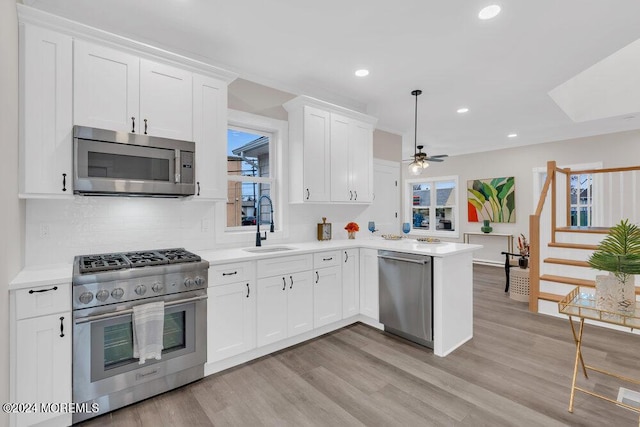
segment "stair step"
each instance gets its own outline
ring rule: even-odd
[[[557,227],[555,231],[560,232],[585,233],[608,234],[610,229],[609,227],[593,227],[573,226],[568,227]]]
[[[538,295],[538,299],[540,299],[554,302],[558,302],[562,300],[565,296],[566,295],[560,295],[549,293],[540,292]]]
[[[554,275],[549,275],[545,274],[540,276],[540,280],[542,280],[560,283],[578,286],[589,287],[595,287],[595,280],[591,280],[581,279],[571,277]]]
[[[550,247],[562,248],[573,249],[596,250],[597,250],[598,246],[599,245],[588,244],[574,243],[552,242],[551,242],[547,245]]]
[[[545,258],[544,261],[546,263],[557,264],[574,266],[583,267],[590,267],[590,266],[587,261],[583,261],[567,259],[557,258]]]

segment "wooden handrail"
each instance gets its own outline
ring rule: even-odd
[[[545,181],[537,207],[534,215],[540,216],[541,215],[545,200],[547,196],[551,182],[555,177],[555,173],[557,169],[555,161],[547,161],[547,177]]]
[[[606,173],[617,172],[640,171],[640,166],[632,166],[630,167],[622,167],[599,169],[572,170],[570,169],[557,169],[564,173],[573,175],[584,174]]]

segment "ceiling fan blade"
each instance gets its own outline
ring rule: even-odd
[[[429,158],[444,158],[449,156],[446,154],[440,154],[442,155],[437,155],[429,156]]]
[[[438,158],[428,157],[430,158],[426,158],[426,161],[433,162],[442,162],[445,160]]]

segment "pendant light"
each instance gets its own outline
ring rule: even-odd
[[[408,166],[409,170],[409,174],[413,176],[417,176],[421,174],[422,170],[429,166],[428,162],[425,160],[426,154],[421,152],[422,146],[420,146],[420,152],[418,151],[417,138],[417,110],[418,96],[423,92],[420,90],[412,90],[411,95],[415,96],[415,111],[414,122],[415,126],[414,131],[414,159]]]

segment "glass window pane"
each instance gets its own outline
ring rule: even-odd
[[[413,228],[415,229],[430,230],[430,217],[429,208],[413,208]]]
[[[422,184],[415,184],[413,187],[413,206],[431,206],[431,183],[424,183]]]
[[[244,226],[255,226],[257,223],[257,202],[261,195],[266,195],[271,197],[270,190],[270,184],[266,183],[240,182],[232,181],[228,181],[227,218],[227,227]],[[262,199],[260,210],[261,224],[269,224],[271,221],[271,209],[267,199]]]
[[[456,201],[455,186],[455,181],[437,181],[436,184],[436,206],[454,206]]]
[[[437,221],[436,226],[436,230],[455,231],[454,212],[454,207],[446,207],[444,208],[436,208],[436,219]]]
[[[269,146],[270,138],[266,136],[234,129],[228,129],[227,140],[228,138],[228,148],[227,152],[228,160],[228,174],[259,177],[268,177],[270,164],[269,159]]]

